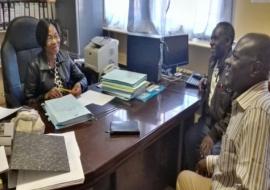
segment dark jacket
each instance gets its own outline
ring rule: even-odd
[[[46,93],[55,86],[54,81],[54,70],[50,69],[43,53],[40,53],[34,61],[29,64],[27,71],[27,79],[25,82],[25,96],[27,100],[34,99],[38,101],[43,101],[45,93]],[[58,71],[63,83],[64,88],[71,89],[75,83],[80,82],[82,89],[82,91],[86,91],[88,86],[86,77],[84,75],[80,70],[74,63],[66,52],[60,51],[57,55],[56,62],[56,66],[58,67]]]
[[[225,132],[229,122],[231,114],[231,107],[233,92],[229,89],[224,87],[224,80],[225,68],[226,64],[225,63],[225,59],[220,61],[212,60],[210,61],[208,73],[208,80],[206,89],[203,98],[203,109],[202,120],[203,118],[205,124],[210,130],[208,134],[213,140],[215,142],[221,139],[221,137],[224,133]],[[219,78],[209,106],[208,101],[210,90],[212,78],[213,71],[215,67],[216,64],[218,64],[219,71],[218,76],[219,74]]]

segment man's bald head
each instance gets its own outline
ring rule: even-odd
[[[230,86],[235,92],[241,93],[260,81],[267,80],[270,67],[270,38],[268,35],[255,33],[249,33],[241,38],[235,47],[232,54],[226,61],[228,65],[228,71],[226,74],[225,85]]]

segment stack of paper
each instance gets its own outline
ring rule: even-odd
[[[80,95],[77,99],[83,106],[86,106],[90,104],[94,104],[98,105],[103,106],[109,102],[116,97],[112,96],[91,90],[88,90]]]
[[[128,86],[134,87],[136,86],[147,79],[147,75],[145,74],[123,70],[122,70],[115,69],[111,71],[103,76],[102,77],[102,81],[112,82],[115,83],[122,84]]]
[[[0,146],[4,146],[6,154],[9,155],[11,154],[11,148],[14,132],[14,123],[0,123]]]
[[[0,119],[2,119],[16,112],[20,109],[21,109],[21,107],[17,108],[13,108],[13,109],[8,108],[0,107]]]
[[[44,105],[43,105],[49,120],[53,123],[56,129],[59,129],[74,125],[89,120],[93,119],[93,117],[92,113],[79,102],[73,95],[70,94],[65,96],[58,98],[45,101]]]
[[[60,134],[51,134],[58,136],[64,136],[65,144],[67,148],[67,153],[70,170],[69,172],[58,172],[46,171],[48,172],[40,171],[34,171],[20,170],[18,176],[17,185],[16,190],[26,190],[47,189],[45,190],[60,188],[77,184],[80,184],[84,182],[84,175],[81,163],[80,156],[80,152],[75,136],[74,131],[66,133]]]
[[[146,81],[147,77],[147,75],[145,74],[139,73],[123,70],[119,70],[115,69],[108,73],[103,76],[102,77],[102,83],[101,81],[102,86],[102,90],[108,93],[117,97],[125,100],[129,100],[143,93],[148,85],[150,83]]]
[[[5,150],[3,146],[0,146],[0,173],[2,173],[8,170],[9,168],[6,155]]]

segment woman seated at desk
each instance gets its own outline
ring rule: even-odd
[[[55,98],[60,97],[65,93],[68,92],[76,96],[80,95],[84,91],[86,91],[88,86],[86,77],[84,75],[74,63],[71,59],[68,54],[60,50],[60,29],[58,25],[52,20],[45,19],[41,19],[37,25],[36,33],[37,41],[42,48],[41,52],[38,56],[33,62],[29,64],[27,71],[27,79],[25,83],[25,95],[27,100],[29,104]]]

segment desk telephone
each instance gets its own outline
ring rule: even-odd
[[[199,83],[202,77],[201,75],[197,73],[194,73],[185,81],[187,85],[189,85],[197,87],[199,86]]]
[[[199,85],[199,83],[201,79],[203,76],[201,74],[193,72],[193,71],[186,69],[181,69],[177,72],[180,73],[180,76],[183,81],[185,81],[186,84],[191,86],[198,87]]]

